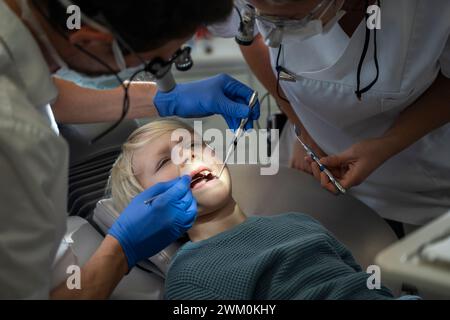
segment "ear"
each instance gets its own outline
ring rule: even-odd
[[[94,29],[88,26],[83,26],[82,28],[74,32],[69,35],[69,42],[72,44],[87,45],[93,42],[102,42],[108,44],[112,43],[114,39],[111,34],[102,32]]]

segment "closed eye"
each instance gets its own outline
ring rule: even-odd
[[[158,164],[156,170],[157,171],[159,170],[170,161],[170,158],[163,158]]]

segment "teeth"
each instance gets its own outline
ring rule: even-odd
[[[212,173],[210,172],[212,171],[206,170],[204,170],[194,175],[194,177],[200,178],[201,176],[207,176]],[[199,175],[200,177],[198,177]]]
[[[214,177],[211,171],[207,169],[204,170],[194,175],[191,183],[191,187],[193,187],[196,183],[201,181],[205,179],[209,181],[210,180]]]

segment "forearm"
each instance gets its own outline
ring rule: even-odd
[[[261,35],[257,35],[251,46],[240,46],[240,48],[244,58],[252,71],[261,83],[277,101],[280,108],[288,117],[291,121],[301,126],[301,123],[289,102],[282,100],[286,98],[281,88],[277,91],[277,80],[271,67],[270,57],[268,48],[264,43]],[[278,92],[283,97],[279,98]]]
[[[107,236],[99,248],[81,270],[81,289],[68,290],[66,282],[64,282],[51,292],[51,299],[107,299],[128,270],[128,266],[126,257],[118,241],[111,236]]]
[[[381,137],[386,145],[388,157],[391,157],[405,149],[432,131],[445,125],[450,122],[450,80],[440,74],[431,87],[413,104],[402,112],[391,128]]]
[[[73,124],[78,123],[113,122],[120,118],[123,109],[124,89],[120,86],[114,89],[106,90],[98,90],[81,87],[69,81],[55,77],[54,80],[59,91],[59,95],[56,101],[51,105],[57,122],[62,123],[69,123]],[[130,108],[126,118],[131,119],[158,116],[157,111],[153,104],[153,99],[156,94],[157,89],[155,84],[150,82],[133,82],[129,87]]]

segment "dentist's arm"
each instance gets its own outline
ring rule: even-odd
[[[108,235],[94,254],[81,270],[81,289],[68,290],[66,282],[61,283],[58,287],[51,292],[51,299],[63,300],[84,299],[82,300],[97,299],[107,299],[124,276],[128,271],[128,263],[124,252],[118,241],[113,237]]]
[[[169,182],[157,184],[134,198],[130,204],[123,212],[114,224],[99,248],[81,270],[81,289],[69,290],[65,281],[50,294],[52,299],[107,299],[125,274],[135,266],[137,262],[152,256],[163,249],[176,240],[184,233],[191,228],[197,213],[197,205],[190,188],[190,177],[186,176]],[[147,205],[145,201],[156,196],[155,200]]]
[[[130,109],[127,118],[132,119],[137,118],[158,116],[176,116],[188,118],[204,117],[219,114],[223,116],[230,128],[235,129],[239,126],[240,120],[248,117],[252,120],[259,119],[259,102],[254,106],[251,113],[248,104],[253,91],[242,83],[225,74],[221,74],[214,77],[198,81],[179,84],[170,92],[159,92],[154,82],[132,82],[129,89]],[[59,91],[59,96],[52,106],[57,122],[62,123],[81,123],[110,122],[118,120],[122,114],[124,91],[122,87],[109,90],[99,90],[83,88],[71,82],[58,78],[54,78]],[[252,127],[252,121],[249,121],[247,129]]]
[[[116,88],[108,90],[98,90],[81,87],[72,82],[60,78],[54,77],[54,82],[58,89],[59,93],[57,100],[52,105],[53,112],[58,123],[68,123],[75,124],[82,123],[113,122],[120,118],[123,108],[124,90],[120,86]],[[153,99],[157,90],[155,83],[149,82],[133,82],[130,86],[129,90],[130,104],[130,109],[127,116],[128,119],[133,119],[158,116],[158,114],[153,104]]]

